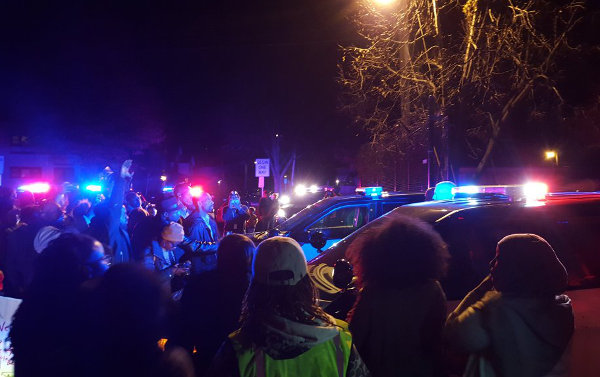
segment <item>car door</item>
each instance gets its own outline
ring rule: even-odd
[[[364,225],[374,218],[376,213],[376,207],[375,203],[358,203],[356,204],[348,204],[334,208],[324,214],[318,219],[305,228],[305,232],[308,236],[308,241],[301,244],[307,260],[311,260],[319,254],[319,250],[324,250],[328,248]],[[320,233],[325,239],[325,245],[318,249],[311,245],[310,240],[316,233]]]

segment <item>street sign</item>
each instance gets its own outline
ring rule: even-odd
[[[270,175],[270,159],[266,158],[268,159],[256,159],[255,162],[255,177],[269,177]]]

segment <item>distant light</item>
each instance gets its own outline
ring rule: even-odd
[[[528,183],[523,186],[523,194],[527,202],[533,201],[537,201],[545,199],[546,195],[548,192],[548,185],[544,183],[538,182],[531,182],[533,183]]]
[[[40,183],[34,183],[18,187],[18,190],[23,191],[28,191],[35,194],[36,193],[46,193],[50,190],[50,186],[48,183],[44,183],[38,182]]]
[[[279,137],[279,134],[276,134],[275,136],[276,138]]]
[[[170,186],[165,186],[167,187],[163,187],[162,191],[165,192],[173,192],[174,188]]]
[[[545,154],[545,158],[548,159],[552,159],[556,158],[556,152],[554,151],[546,151]]]
[[[453,190],[457,185],[450,181],[443,181],[436,184],[434,191],[433,200],[449,200],[453,199]]]
[[[279,199],[280,204],[285,205],[289,204],[291,202],[291,198],[287,195],[282,195]]]
[[[478,186],[472,185],[470,186],[459,186],[452,188],[452,192],[453,194],[457,193],[470,194],[474,194],[482,192],[481,186]]]
[[[218,180],[217,183],[220,185],[222,182],[222,180]]]
[[[392,4],[396,2],[396,0],[375,0],[375,4],[376,3],[379,5],[386,6]]]
[[[282,218],[286,216],[286,214],[284,210],[280,208],[277,213],[277,216]]]
[[[254,162],[255,166],[257,163],[255,160]]]
[[[318,186],[315,184],[314,184],[310,186],[310,192],[313,193],[317,193],[318,191]]]
[[[336,185],[339,185],[340,181],[341,180],[337,179],[335,181]]]
[[[161,181],[165,182],[167,180],[167,176],[165,175],[161,175],[160,178]]]
[[[102,190],[102,186],[100,185],[94,184],[90,184],[85,187],[85,188],[87,191],[94,192],[101,192]]]
[[[303,184],[298,184],[294,189],[294,193],[299,196],[304,196],[307,192],[307,187]]]
[[[190,190],[192,196],[197,198],[201,196],[203,192],[204,192],[202,187],[200,186],[192,186]]]

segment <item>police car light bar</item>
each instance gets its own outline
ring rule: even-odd
[[[368,197],[382,197],[383,195],[383,188],[381,187],[360,187],[355,190],[356,193],[361,193]]]
[[[28,191],[35,194],[42,193],[46,193],[50,190],[50,186],[48,183],[42,182],[37,182],[39,183],[34,183],[26,185],[19,186],[18,189],[20,191]]]
[[[88,191],[93,192],[101,192],[102,190],[102,186],[97,184],[89,184],[84,188]]]
[[[548,185],[541,182],[530,182],[522,185],[477,185],[459,186],[452,188],[452,193],[455,197],[458,194],[465,194],[463,196],[482,194],[498,194],[505,195],[517,201],[524,200],[528,202],[535,201],[545,200],[546,196],[548,193]]]
[[[192,197],[199,198],[202,194],[204,192],[202,186],[194,186],[190,188],[190,192],[192,196]]]

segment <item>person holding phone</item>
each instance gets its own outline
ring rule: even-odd
[[[245,222],[251,217],[247,206],[241,204],[241,200],[237,191],[232,191],[229,196],[228,204],[223,211],[223,219],[225,223],[224,229],[225,235],[233,233],[244,234],[245,232]]]

